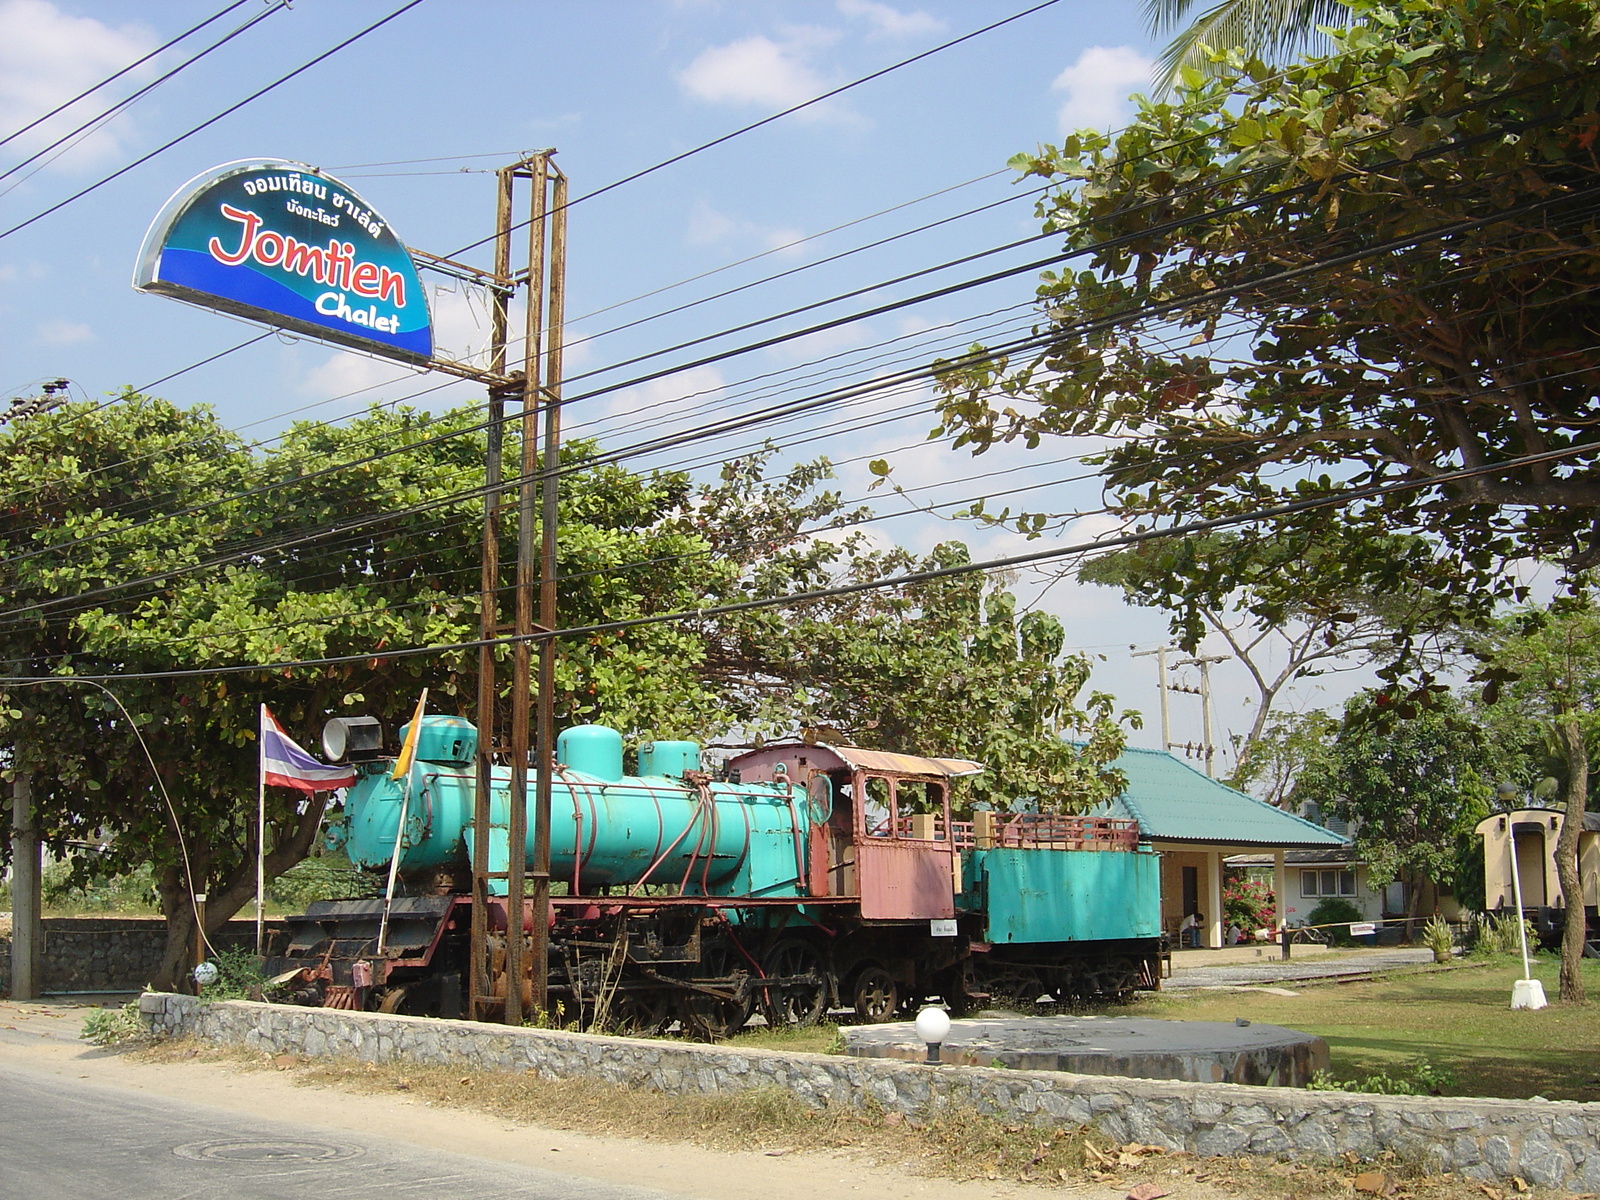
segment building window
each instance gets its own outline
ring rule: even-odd
[[[1319,871],[1313,870],[1301,870],[1301,898],[1312,898],[1338,896],[1353,896],[1356,892],[1354,870],[1327,869]]]

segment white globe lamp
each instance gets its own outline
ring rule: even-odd
[[[918,1036],[927,1046],[927,1064],[940,1064],[940,1049],[951,1028],[950,1018],[944,1009],[930,1006],[921,1010],[915,1020],[915,1029]]]

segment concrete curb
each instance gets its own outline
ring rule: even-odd
[[[1546,1186],[1600,1192],[1600,1103],[1352,1095],[1250,1086],[1145,1080],[965,1066],[928,1067],[891,1060],[754,1050],[246,1002],[207,1002],[181,995],[145,994],[139,1008],[150,1030],[277,1053],[461,1066],[486,1071],[531,1071],[555,1079],[585,1078],[678,1094],[717,1094],[742,1089],[779,1086],[810,1105],[876,1106],[917,1117],[955,1106],[1040,1126],[1091,1125],[1118,1142],[1136,1141],[1207,1155],[1257,1153],[1292,1158],[1330,1158],[1349,1152],[1366,1160],[1386,1150],[1437,1171],[1488,1181],[1519,1177]]]

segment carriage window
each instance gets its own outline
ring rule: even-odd
[[[866,834],[870,837],[893,837],[894,814],[893,810],[894,798],[893,791],[888,780],[877,776],[867,776],[862,780],[865,797],[863,808],[863,817]]]

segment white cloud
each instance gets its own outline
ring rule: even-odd
[[[680,372],[627,389],[611,398],[606,404],[604,416],[609,429],[638,427],[642,421],[651,433],[660,433],[703,406],[717,407],[723,398],[724,376],[715,367],[703,366]],[[609,436],[605,430],[598,430],[599,436]]]
[[[1052,85],[1055,90],[1067,92],[1067,99],[1059,111],[1060,130],[1065,134],[1084,127],[1105,131],[1121,120],[1129,110],[1128,95],[1148,85],[1154,65],[1154,61],[1128,46],[1107,47],[1095,46],[1084,50],[1073,64],[1061,72]]]
[[[697,200],[691,211],[685,236],[688,243],[695,246],[741,246],[752,242],[763,250],[779,252],[781,257],[797,257],[804,253],[803,241],[806,235],[802,231],[788,227],[772,227],[734,217],[712,207],[703,200]]]
[[[46,0],[0,0],[0,129],[19,129],[147,53],[157,44],[149,31],[130,25],[114,28],[88,17],[68,16]],[[148,75],[153,63],[36,127],[9,145],[7,151],[23,151],[23,158],[57,139],[131,90],[140,75]],[[76,145],[62,160],[65,165],[84,166],[122,153],[132,130],[126,116],[118,116]]]
[[[904,12],[874,0],[836,0],[837,9],[847,17],[864,19],[873,24],[876,35],[886,37],[912,37],[943,32],[946,28],[945,22],[922,11]]]
[[[62,346],[92,340],[94,336],[92,329],[87,324],[56,319],[44,322],[38,328],[38,340],[46,345]]]
[[[830,358],[837,354],[869,344],[873,337],[870,326],[863,322],[854,322],[817,332],[773,346],[768,353],[781,361],[796,363],[808,363]]]
[[[831,80],[810,61],[815,51],[838,40],[838,31],[809,26],[783,28],[781,41],[760,34],[703,51],[686,69],[677,73],[677,81],[692,97],[705,103],[760,107],[776,111],[792,107],[829,90]],[[797,116],[810,120],[854,121],[859,119],[842,106],[831,102],[807,108]]]

